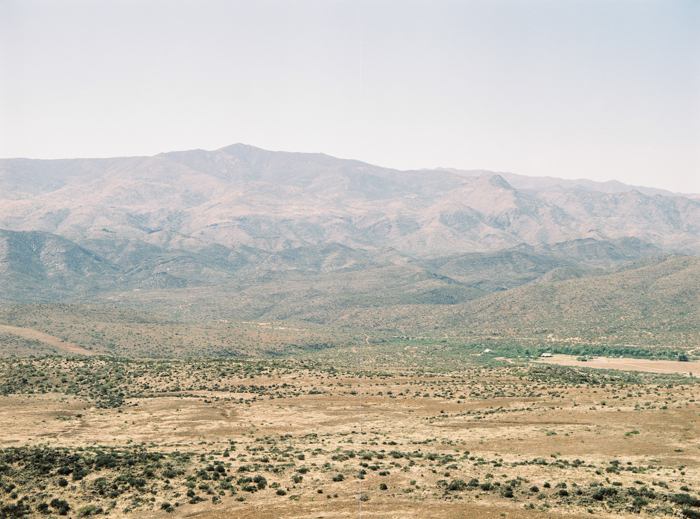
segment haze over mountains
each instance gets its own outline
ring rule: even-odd
[[[541,299],[583,302],[598,296],[582,293],[587,286],[614,307],[615,300],[631,300],[630,306],[645,305],[642,293],[624,294],[625,280],[634,278],[637,287],[665,286],[658,296],[660,308],[684,316],[678,328],[688,327],[689,316],[675,311],[700,294],[694,275],[700,276],[700,259],[688,256],[700,254],[700,200],[637,190],[610,182],[596,191],[596,183],[577,181],[573,188],[551,179],[532,179],[509,174],[439,170],[398,171],[320,154],[272,152],[238,144],[215,151],[198,150],[129,158],[57,160],[1,159],[0,165],[0,303],[63,302],[119,305],[197,320],[236,319],[298,320],[340,327],[363,321],[385,330],[462,326],[470,320],[495,325],[506,307],[536,307]],[[595,307],[599,319],[607,320],[612,308]],[[681,291],[667,287],[686,284]],[[653,276],[671,280],[664,284]]]
[[[41,160],[9,159],[0,161],[0,228],[19,231],[42,230],[76,241],[113,238],[138,239],[154,245],[194,250],[213,243],[231,247],[244,245],[267,251],[334,243],[357,249],[391,248],[414,257],[434,257],[464,252],[494,251],[526,243],[532,246],[590,237],[601,240],[635,237],[669,252],[700,253],[700,201],[683,197],[649,196],[636,191],[605,193],[577,188],[516,189],[500,175],[487,172],[473,178],[444,170],[422,171],[398,171],[318,154],[272,152],[238,144],[210,152],[201,150],[166,153],[151,157],[107,159]]]

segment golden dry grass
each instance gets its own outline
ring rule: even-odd
[[[604,377],[591,384],[566,381],[560,372],[533,371],[523,367],[470,369],[449,373],[368,373],[362,378],[362,420],[360,424],[360,379],[354,374],[329,368],[279,364],[220,376],[223,364],[200,362],[191,376],[204,389],[175,393],[158,393],[169,384],[147,368],[138,379],[150,379],[153,394],[127,398],[120,408],[98,408],[90,398],[51,392],[10,394],[0,398],[0,445],[5,451],[22,446],[79,449],[133,448],[162,453],[188,452],[193,458],[180,466],[184,473],[167,481],[158,475],[143,490],[133,489],[113,499],[95,494],[95,481],[100,477],[115,478],[120,471],[96,471],[62,489],[54,474],[19,488],[40,500],[67,499],[74,512],[89,504],[101,505],[113,517],[178,517],[315,518],[358,517],[361,462],[367,473],[361,487],[370,499],[362,503],[363,517],[582,517],[638,517],[630,499],[593,501],[591,483],[625,491],[646,487],[663,496],[696,489],[700,482],[699,443],[695,428],[700,409],[696,386],[690,380],[649,378],[633,382]],[[474,479],[481,483],[514,481],[514,498],[504,497],[499,489],[446,491],[444,482]],[[221,461],[238,492],[220,490],[220,480],[201,479],[201,468]],[[256,474],[265,475],[267,488],[251,493],[242,490],[238,477]],[[657,498],[641,509],[642,515],[679,511]],[[204,501],[192,505],[186,496],[188,475]],[[181,362],[171,369],[178,379],[193,366]],[[163,502],[178,503],[171,514],[159,509]],[[569,496],[560,496],[554,485],[565,483]],[[61,361],[63,371],[79,360]],[[292,478],[303,470],[303,480],[294,484]],[[143,370],[143,365],[132,363],[128,369]],[[332,481],[336,474],[344,474],[344,481]],[[277,495],[275,482],[287,495]]]

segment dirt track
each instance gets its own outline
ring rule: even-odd
[[[17,327],[5,325],[0,325],[0,332],[4,332],[19,336],[26,339],[40,341],[60,349],[75,354],[90,355],[94,355],[94,353],[76,345],[65,341],[57,337],[33,329]]]

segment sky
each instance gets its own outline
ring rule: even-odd
[[[610,180],[689,193],[700,193],[700,3],[696,0],[459,0],[240,1],[234,0],[0,0],[0,157],[57,158],[128,156],[201,148],[211,150],[239,142],[271,150],[318,152],[399,169],[447,167],[511,172],[525,175]]]

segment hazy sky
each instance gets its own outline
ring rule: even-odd
[[[624,182],[687,192],[700,192],[700,1],[618,1],[614,0],[420,1],[298,1],[0,0],[0,156],[42,158],[126,156],[199,148],[214,149],[238,142],[274,150],[320,152],[401,169],[450,167]]]

